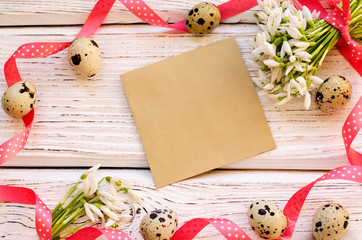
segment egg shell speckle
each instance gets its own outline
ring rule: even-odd
[[[220,12],[218,8],[213,4],[211,3],[203,2],[196,5],[191,9],[186,18],[186,27],[189,32],[196,34],[204,34],[212,32],[219,24],[220,22]]]
[[[287,225],[287,221],[286,217],[283,212],[278,206],[271,202],[263,200],[259,200],[251,204],[248,210],[248,215],[249,223],[252,228],[261,238],[268,239],[276,239],[280,237],[284,232]]]
[[[335,240],[342,236],[347,230],[347,227],[349,223],[349,215],[345,208],[338,204],[334,203],[329,203],[319,208],[315,214],[313,220],[313,233],[316,240]]]
[[[317,92],[315,101],[318,108],[322,111],[327,113],[331,113],[338,110],[344,106],[348,102],[351,97],[352,91],[352,87],[349,81],[345,77],[341,76],[331,76],[322,83],[319,88]]]
[[[141,222],[140,226],[140,230],[142,237],[146,240],[169,240],[174,234],[177,228],[178,224],[178,218],[177,213],[173,211],[168,209],[160,209],[151,212],[144,217]]]
[[[76,71],[85,76],[90,77],[94,76],[97,72],[99,68],[101,60],[100,50],[97,43],[93,40],[88,38],[82,37],[74,40],[70,46],[68,50],[68,55],[69,61]]]
[[[29,81],[22,81],[14,84],[9,87],[4,93],[2,99],[2,106],[4,110],[7,114],[11,116],[20,118],[26,115],[31,111],[34,106],[36,99],[36,89],[34,85]]]

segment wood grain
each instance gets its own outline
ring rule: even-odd
[[[245,60],[250,57],[252,40],[257,30],[255,24],[221,25],[214,33],[204,37],[197,37],[184,33],[169,33],[164,29],[158,27],[139,25],[115,26],[105,26],[99,29],[94,38],[102,48],[102,63],[98,74],[90,80],[82,79],[70,66],[67,59],[67,50],[49,57],[37,59],[19,59],[18,64],[23,79],[33,81],[38,90],[35,123],[27,144],[23,151],[5,164],[9,166],[89,166],[101,161],[104,166],[119,167],[148,167],[142,147],[119,77],[123,73],[228,37],[235,37]],[[353,86],[353,97],[344,109],[332,115],[324,114],[316,109],[313,103],[310,111],[303,110],[302,99],[297,99],[294,103],[281,107],[275,106],[273,101],[263,96],[259,97],[278,147],[272,151],[225,166],[225,168],[292,169],[328,169],[347,164],[341,134],[342,124],[362,91],[362,87],[359,83],[360,77],[334,48],[326,59],[319,73],[320,77],[325,78],[334,74],[342,74],[350,80]],[[30,28],[0,28],[0,65],[4,64],[8,57],[23,43],[35,41],[71,41],[80,27],[32,27]],[[0,142],[4,142],[22,128],[21,122],[8,116],[0,111],[0,127],[2,131]],[[0,81],[0,92],[6,89],[5,81]],[[356,140],[356,148],[362,148],[362,142]],[[249,67],[251,77],[257,73]],[[2,72],[0,78],[4,78]]]
[[[133,203],[136,211],[123,213],[127,215],[131,213],[132,217],[126,218],[120,224],[121,228],[135,240],[141,240],[139,232],[139,223],[143,216],[149,211],[160,208],[170,208],[177,212],[182,223],[197,217],[221,217],[229,219],[238,224],[253,239],[258,239],[249,226],[246,214],[248,206],[255,200],[264,199],[272,201],[283,208],[293,193],[323,174],[323,172],[307,172],[263,171],[249,171],[233,170],[215,171],[157,190],[155,189],[150,172],[145,170],[101,170],[96,174],[99,178],[106,176],[120,176],[129,180],[134,186],[134,191],[142,200],[140,204]],[[312,190],[303,208],[292,240],[304,240],[313,239],[311,221],[316,210],[322,205],[329,202],[336,202],[342,204],[350,213],[350,223],[347,233],[342,240],[361,240],[360,230],[362,226],[362,207],[360,200],[361,184],[343,181],[328,181],[318,184]],[[64,169],[59,170],[21,169],[0,169],[0,184],[28,187],[36,191],[40,198],[52,209],[71,186],[76,182],[83,171]],[[34,210],[33,206],[28,206],[10,203],[0,203],[0,239],[15,240],[20,238],[29,240],[36,239],[33,220]],[[212,227],[208,227],[196,239],[223,239]]]

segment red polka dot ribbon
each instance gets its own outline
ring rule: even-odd
[[[349,25],[351,18],[350,5],[349,0],[342,0],[343,5],[343,9],[338,7],[340,0],[326,0],[331,9],[329,13],[325,10],[318,0],[298,0],[300,4],[301,4],[309,8],[311,11],[316,10],[320,12],[320,17],[324,19],[329,23],[340,31],[342,36],[336,46],[341,53],[345,58],[362,77],[362,47],[358,43],[351,39],[349,31]],[[300,5],[296,4],[295,0],[293,0],[295,6],[299,9],[301,9]]]
[[[67,48],[72,42],[35,42],[25,44],[19,47],[5,64],[4,69],[5,78],[8,86],[10,86],[17,82],[22,81],[21,77],[18,70],[16,62],[16,58],[39,58],[49,56],[57,53]],[[185,24],[185,20],[173,24],[169,24],[166,22],[141,0],[120,0],[131,12],[142,20],[150,24],[158,26],[176,29],[183,31],[187,31]],[[0,165],[7,161],[17,154],[24,147],[34,120],[34,108],[30,113],[23,118],[24,123],[26,128],[21,132],[4,143],[0,147]],[[92,10],[85,23],[76,37],[87,37],[93,34],[100,26],[106,17],[116,0],[99,0]],[[231,0],[219,6],[221,14],[221,20],[226,19],[251,8],[257,5],[256,0]]]
[[[177,230],[171,240],[190,240],[194,238],[203,228],[210,224],[218,230],[226,239],[231,240],[236,240],[240,239],[251,240],[251,238],[240,228],[233,222],[227,219],[221,218],[196,218],[187,222],[181,227]]]

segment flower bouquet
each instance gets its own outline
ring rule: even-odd
[[[293,4],[286,0],[266,0],[262,1],[258,0],[258,3],[262,11],[255,14],[256,21],[261,31],[256,34],[254,48],[251,53],[255,57],[254,61],[248,59],[248,63],[253,67],[259,70],[258,77],[253,79],[256,85],[262,89],[262,93],[275,100],[281,105],[286,103],[296,97],[304,97],[304,103],[305,109],[309,109],[311,102],[311,92],[316,89],[324,81],[316,76],[317,72],[328,52],[339,41],[341,34],[339,30],[323,19],[319,19],[319,12],[315,11],[311,12],[307,7],[303,6],[303,10],[297,10]],[[350,0],[351,19],[349,23],[349,31],[351,36],[358,44],[362,44],[362,0]]]
[[[116,177],[103,177],[100,181],[96,181],[93,175],[96,170],[101,166],[97,164],[81,176],[77,184],[75,184],[58,204],[52,212],[53,219],[52,224],[52,240],[62,239],[71,234],[77,231],[84,226],[92,223],[96,223],[99,218],[102,220],[103,227],[108,228],[118,228],[118,221],[120,221],[120,216],[125,209],[130,208],[130,204],[127,204],[127,199],[120,195],[122,194],[126,194],[131,197],[131,199],[138,201],[137,197],[132,192],[130,184],[123,179]],[[108,186],[108,191],[103,189]],[[130,217],[128,213],[124,217]],[[79,189],[80,183],[83,186]],[[79,219],[83,221],[76,221]],[[76,223],[76,225],[71,225]]]

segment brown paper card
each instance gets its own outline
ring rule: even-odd
[[[229,38],[130,72],[121,75],[122,82],[155,183],[157,187],[162,187],[213,169],[275,148],[275,144],[263,111],[236,42],[234,38]]]

